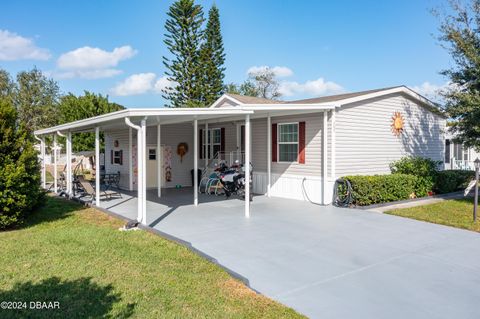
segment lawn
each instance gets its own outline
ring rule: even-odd
[[[449,200],[427,205],[401,209],[398,209],[386,212],[387,214],[396,215],[429,222],[439,224],[480,232],[480,213],[476,223],[473,222],[473,199],[459,199],[457,200]]]
[[[49,197],[46,206],[32,214],[25,225],[19,229],[0,233],[0,301],[60,301],[60,310],[0,310],[0,318],[125,318],[129,317],[160,318],[304,318],[295,311],[254,292],[221,269],[182,246],[142,230],[125,232],[117,231],[123,222],[91,208],[85,208],[70,201]]]

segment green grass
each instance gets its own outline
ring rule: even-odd
[[[476,223],[473,222],[473,199],[460,199],[458,200],[449,200],[427,205],[401,209],[398,209],[385,212],[388,214],[411,218],[423,221],[466,229],[473,231],[480,232],[480,215],[479,215]]]
[[[60,310],[0,310],[0,318],[125,318],[129,317],[152,318],[302,318],[299,314],[284,306],[254,292],[227,274],[224,270],[193,253],[186,248],[145,231],[120,232],[116,230],[124,223],[92,208],[85,208],[65,200],[49,197],[45,206],[29,217],[25,225],[18,229],[0,233],[0,301],[60,301]]]

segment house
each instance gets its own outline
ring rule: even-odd
[[[217,160],[251,162],[253,169],[253,192],[271,197],[281,197],[309,201],[325,205],[332,203],[333,186],[336,179],[342,176],[356,174],[380,174],[389,173],[389,163],[406,155],[421,156],[443,161],[445,149],[444,139],[446,119],[433,103],[405,86],[394,87],[294,101],[279,101],[229,94],[222,95],[210,108],[172,108],[129,109],[36,131],[36,136],[41,139],[48,134],[61,134],[67,136],[66,143],[67,155],[71,153],[71,135],[76,132],[95,131],[97,139],[96,152],[100,152],[99,137],[100,130],[105,134],[105,167],[106,173],[120,173],[120,188],[138,192],[138,221],[146,221],[146,194],[148,189],[157,189],[157,195],[162,196],[162,188],[192,187],[192,170],[208,168]],[[198,205],[198,185],[193,182],[193,202]],[[250,216],[250,204],[245,201],[245,216]],[[67,181],[67,192],[71,193],[71,176]],[[97,190],[96,204],[100,204],[100,196]],[[248,179],[250,166],[245,164]],[[198,182],[198,177],[194,174],[193,179]],[[97,168],[101,164],[97,158]]]
[[[475,150],[475,149],[467,147],[455,140],[455,135],[447,131],[445,141],[445,148],[444,169],[449,170],[475,170],[474,163],[475,159],[480,158],[480,153]]]

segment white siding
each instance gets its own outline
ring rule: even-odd
[[[105,139],[105,169],[106,173],[115,173],[120,172],[120,187],[123,189],[129,189],[129,175],[130,157],[128,153],[129,147],[128,143],[129,141],[128,137],[129,129],[123,130],[109,131],[104,133]],[[111,164],[111,151],[112,149],[117,151],[122,150],[123,154],[123,161],[122,165]],[[116,139],[118,142],[118,146],[116,149],[114,146],[114,142]]]
[[[336,118],[336,176],[367,174],[381,174],[390,173],[389,164],[393,161],[407,155],[427,157],[436,160],[443,160],[444,152],[444,137],[445,119],[429,111],[422,106],[400,94],[396,94],[376,99],[343,107],[338,110]],[[396,111],[400,112],[404,118],[405,123],[403,133],[399,136],[395,136],[391,131],[392,116]]]

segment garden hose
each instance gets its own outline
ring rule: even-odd
[[[333,200],[334,205],[338,207],[349,207],[352,205],[353,201],[353,197],[351,184],[348,180],[340,178],[340,179],[336,180],[334,187],[334,191]]]

